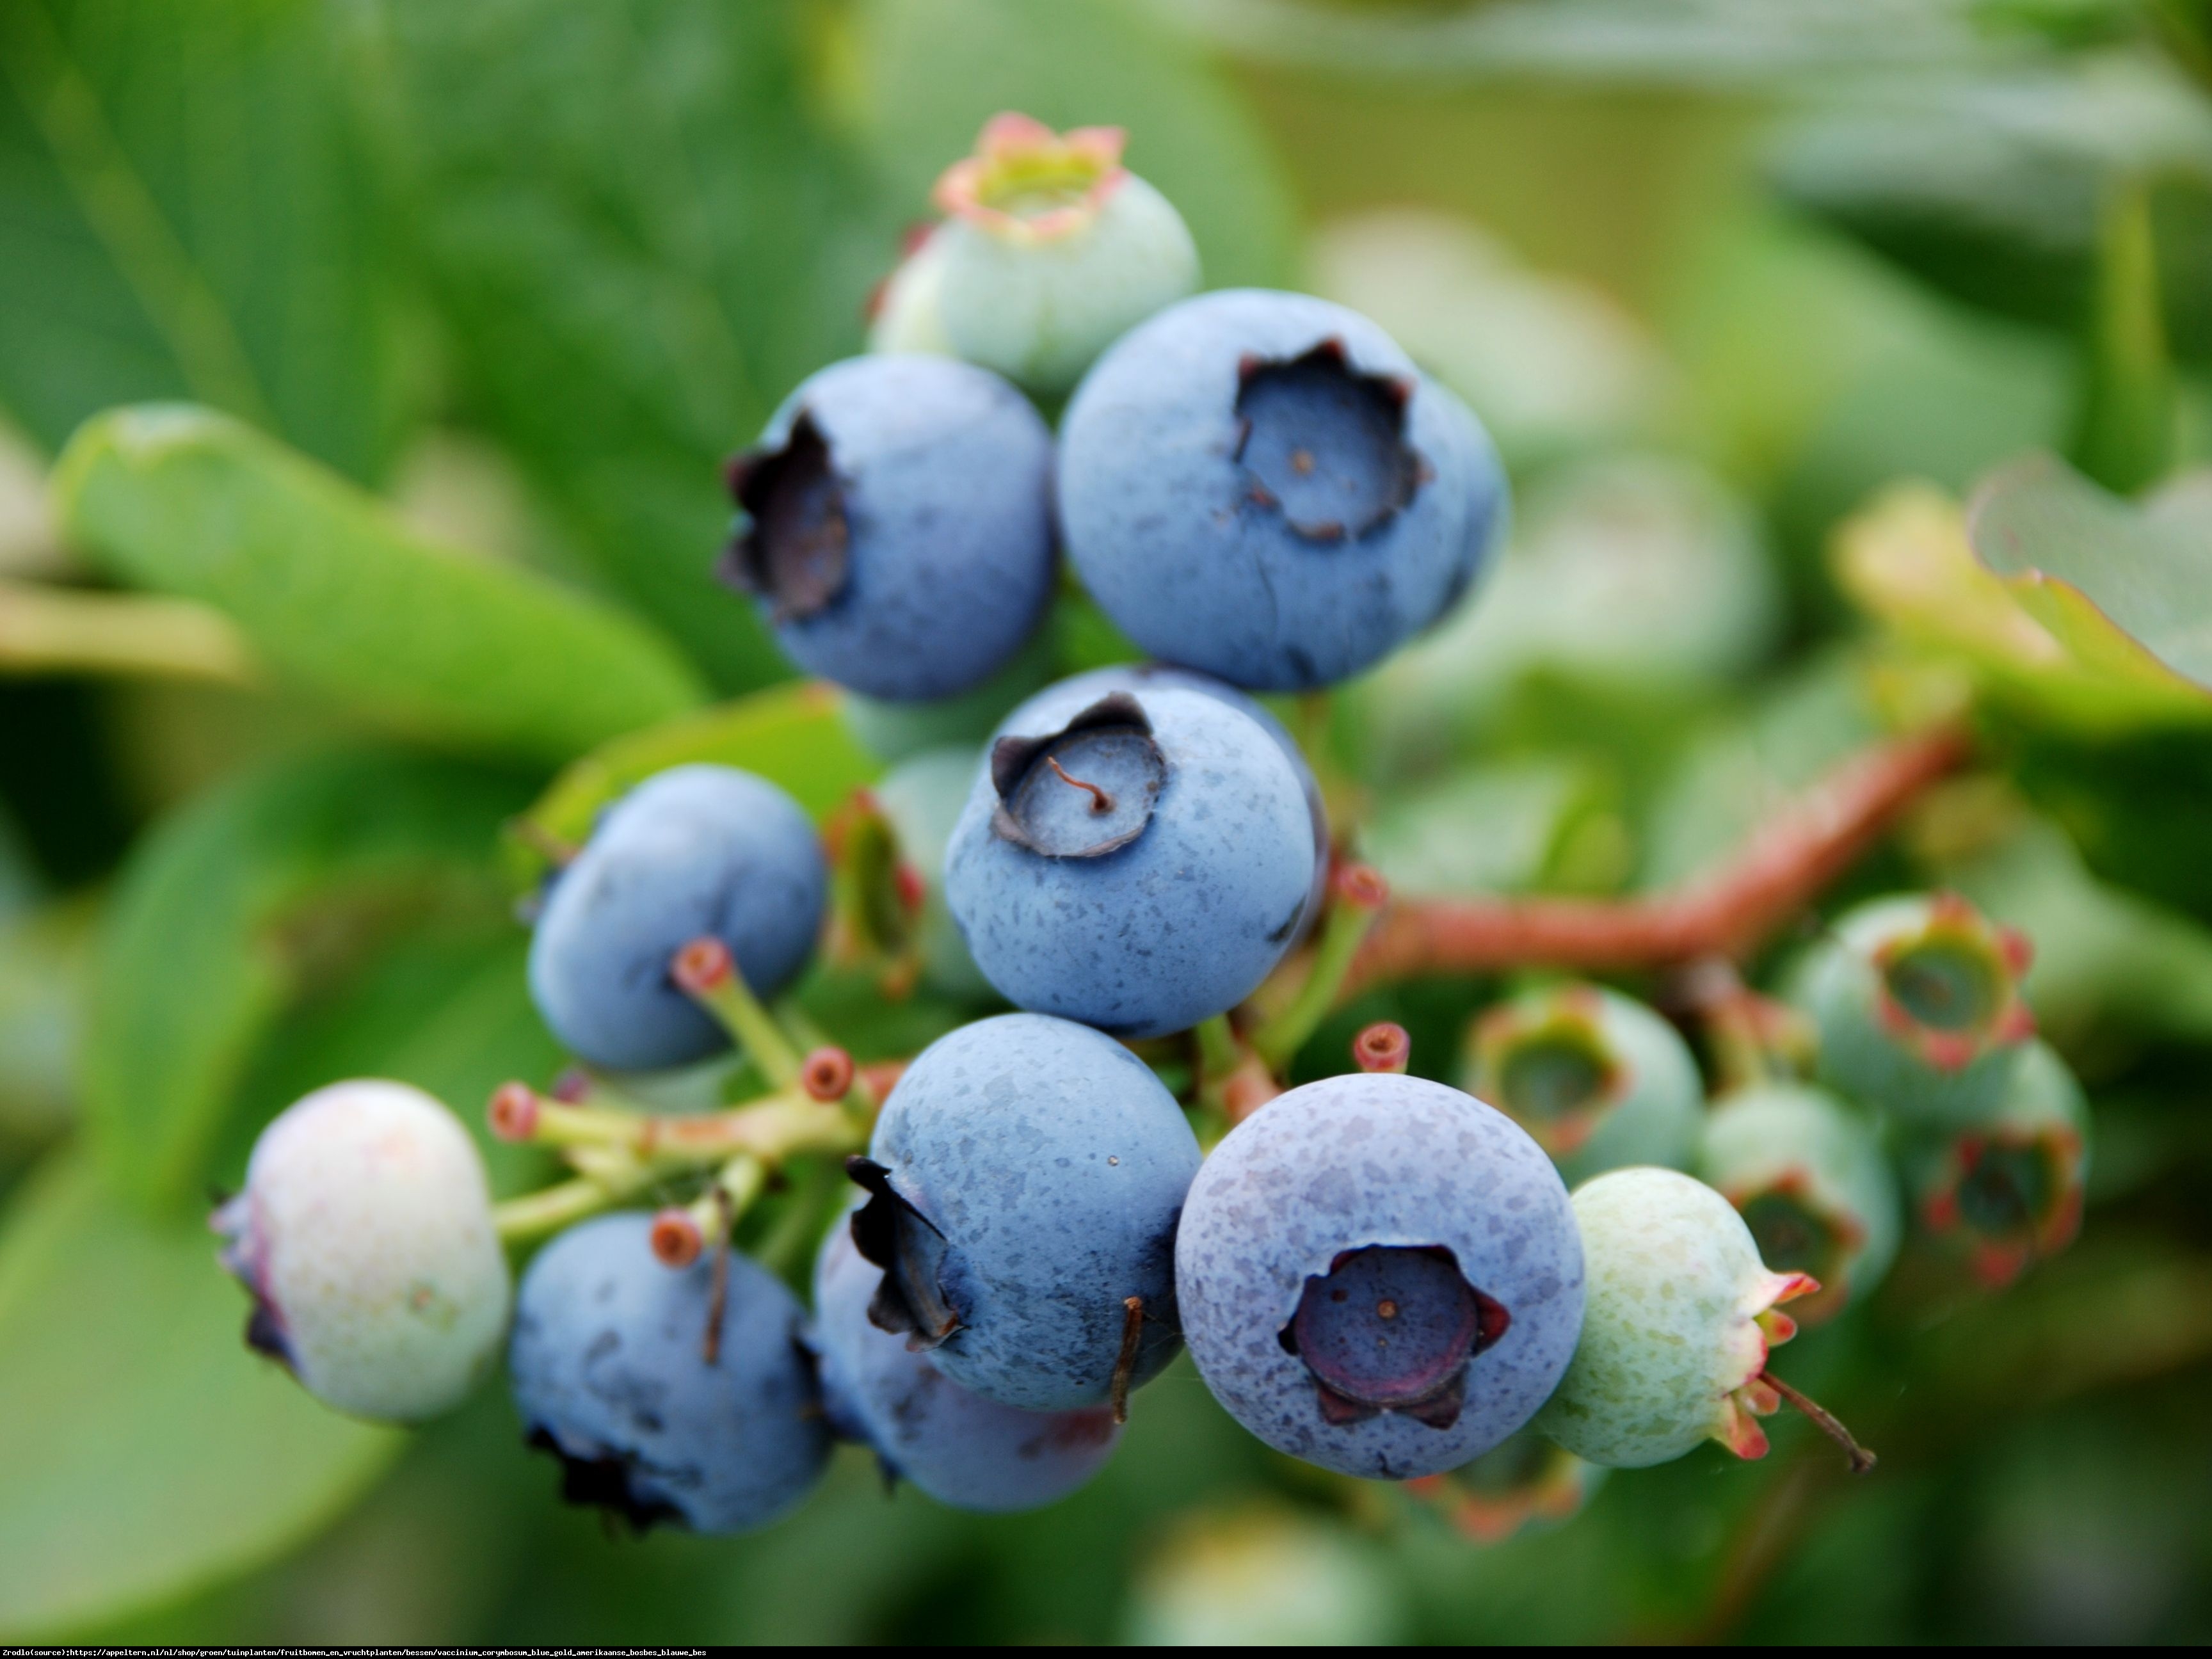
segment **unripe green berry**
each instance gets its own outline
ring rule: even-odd
[[[940,307],[945,267],[945,246],[933,227],[909,244],[901,260],[872,300],[868,336],[868,350],[880,354],[916,354],[950,356],[957,355],[945,331]]]
[[[1595,1464],[1632,1468],[1671,1461],[1710,1438],[1747,1458],[1765,1455],[1766,1437],[1754,1419],[1778,1407],[1780,1397],[1762,1380],[1770,1346],[1793,1335],[1796,1324],[1777,1304],[1819,1288],[1807,1274],[1771,1272],[1762,1263],[1747,1227],[1723,1196],[1685,1174],[1641,1166],[1609,1172],[1578,1188],[1571,1198],[1584,1252],[1585,1309],[1579,1345],[1559,1386],[1535,1419],[1538,1427],[1561,1447]]]
[[[1797,1084],[1766,1084],[1744,1089],[1721,1100],[1705,1123],[1697,1172],[1742,1214],[1764,1262],[1772,1269],[1809,1273],[1821,1286],[1794,1310],[1801,1322],[1815,1323],[1870,1292],[1893,1261],[1901,1231],[1900,1205],[1895,1177],[1872,1121],[1825,1091]]]
[[[916,284],[935,288],[938,325],[957,355],[1011,378],[1035,393],[1053,398],[1070,391],[1098,354],[1134,325],[1197,289],[1200,269],[1195,246],[1179,214],[1155,189],[1120,165],[1123,136],[1118,129],[1083,128],[1060,136],[1026,117],[1004,113],[986,125],[975,155],[950,168],[938,185],[937,202],[949,215],[922,251],[933,265],[917,275]]]
[[[1461,1080],[1467,1091],[1511,1116],[1554,1160],[1570,1185],[1615,1168],[1644,1164],[1686,1170],[1693,1160],[1702,1113],[1702,1083],[1693,1057],[1674,1027],[1639,1002],[1589,984],[1567,984],[1522,996],[1486,1012],[1469,1030]]]
[[[1954,1128],[1969,1125],[1996,1104],[2034,1024],[2019,991],[2028,962],[2028,946],[2020,933],[1995,925],[1961,897],[1942,894],[1894,896],[1861,906],[1836,922],[1832,939],[1814,951],[1797,976],[1795,999],[1813,1015],[1820,1034],[1820,1079],[1842,1094],[1912,1127]]]
[[[247,1341],[284,1363],[317,1398],[356,1417],[416,1421],[456,1407],[489,1367],[507,1327],[511,1288],[480,1154],[457,1118],[428,1094],[398,1082],[358,1079],[316,1090],[288,1109],[262,1132],[251,1157],[246,1189],[216,1212],[210,1224],[226,1240],[222,1261],[255,1297]]]
[[[2090,1122],[2087,1100],[2069,1067],[2039,1039],[2028,1044],[1997,1107],[1975,1127],[1918,1142],[1908,1152],[1908,1168],[1920,1214],[1930,1232],[1966,1249],[1976,1276],[1992,1288],[2008,1283],[2031,1261],[2052,1255],[2071,1241],[2079,1225],[2090,1153]]]

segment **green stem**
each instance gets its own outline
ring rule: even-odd
[[[1333,889],[1334,901],[1323,923],[1308,975],[1291,1001],[1251,1035],[1250,1048],[1272,1071],[1279,1074],[1313,1033],[1334,1005],[1358,951],[1382,905],[1380,883],[1376,881],[1372,900],[1361,882],[1340,879]]]
[[[1198,1044],[1200,1079],[1205,1084],[1217,1084],[1233,1072],[1241,1060],[1243,1052],[1225,1014],[1218,1014],[1200,1022],[1193,1030]]]
[[[500,1238],[509,1243],[527,1242],[549,1235],[605,1209],[621,1196],[594,1178],[580,1176],[532,1194],[505,1201],[494,1207],[495,1223]]]
[[[692,994],[722,1023],[726,1030],[775,1088],[780,1091],[794,1087],[799,1076],[801,1057],[782,1030],[734,969],[709,988]]]
[[[825,1212],[833,1207],[846,1183],[836,1163],[826,1160],[811,1169],[784,1211],[752,1252],[756,1259],[778,1275],[787,1274],[804,1264],[818,1243]]]

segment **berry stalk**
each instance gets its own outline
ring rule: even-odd
[[[1622,971],[1668,967],[1708,956],[1748,957],[1866,851],[1927,788],[1958,768],[1971,752],[1970,737],[1961,726],[1945,725],[1871,748],[1842,763],[1759,830],[1716,873],[1668,893],[1618,900],[1532,899],[1425,899],[1393,905],[1359,952],[1340,988],[1345,997],[1376,982],[1432,974],[1491,972],[1540,965],[1589,971]]]
[[[797,1049],[736,969],[727,945],[708,935],[690,941],[677,952],[670,972],[678,987],[719,1021],[740,1048],[778,1090],[789,1089],[799,1081],[802,1062]]]
[[[1346,982],[1376,917],[1388,902],[1389,888],[1378,872],[1365,864],[1346,864],[1334,872],[1330,883],[1331,903],[1315,949],[1309,974],[1289,1004],[1262,1024],[1252,1036],[1251,1048],[1271,1071],[1279,1072],[1289,1062],[1346,992]]]

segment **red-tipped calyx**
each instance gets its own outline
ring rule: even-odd
[[[716,989],[734,977],[734,963],[726,945],[713,936],[702,936],[688,942],[677,951],[672,962],[671,975],[678,988],[692,996],[703,995]]]
[[[657,1261],[673,1270],[687,1267],[697,1261],[704,1250],[704,1237],[696,1218],[685,1209],[671,1207],[655,1214],[649,1232],[649,1245]]]
[[[1410,1036],[1402,1026],[1391,1022],[1379,1022],[1364,1028],[1352,1042],[1353,1059],[1362,1073],[1401,1074],[1407,1071],[1410,1057]]]
[[[495,1136],[503,1141],[520,1143],[530,1141],[536,1133],[540,1115],[538,1096],[525,1083],[511,1080],[500,1085],[491,1094],[487,1110],[488,1125]]]
[[[1127,175],[1120,162],[1126,138],[1121,128],[1085,127],[1060,134],[1024,113],[1005,112],[991,118],[979,135],[975,154],[948,167],[936,185],[932,199],[946,214],[996,236],[1023,241],[1047,242],[1071,234],[1092,222],[1109,195]]]
[[[799,1077],[803,1091],[816,1101],[828,1103],[842,1099],[853,1085],[855,1067],[849,1052],[836,1046],[823,1046],[811,1051],[802,1062]]]
[[[1389,890],[1386,879],[1370,865],[1354,861],[1339,864],[1331,877],[1331,890],[1338,902],[1367,911],[1379,910],[1389,900]]]

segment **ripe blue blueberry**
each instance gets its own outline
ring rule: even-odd
[[[1694,1158],[1703,1109],[1703,1085],[1694,1059],[1676,1030],[1645,1005],[1591,985],[1568,984],[1528,994],[1488,1012],[1470,1030],[1463,1076],[1469,1091],[1512,1116],[1558,1162],[1564,1179],[1573,1185],[1612,1168],[1645,1164],[1686,1169]]]
[[[1183,1030],[1243,1000],[1289,950],[1310,905],[1316,860],[1313,818],[1297,776],[1280,750],[1252,719],[1212,696],[1186,690],[1112,692],[1093,702],[1048,694],[1003,726],[953,835],[945,865],[946,898],[979,969],[1011,1002],[1130,1036]]]
[[[1041,621],[1054,581],[1050,433],[1014,387],[987,371],[947,357],[878,355],[835,363],[804,381],[772,417],[758,445],[732,464],[730,482],[741,512],[738,530],[719,568],[725,580],[757,597],[785,651],[804,669],[872,696],[897,702],[945,697],[979,684],[1014,657]]]
[[[1355,313],[1308,295],[1232,289],[1184,301],[1133,331],[1104,355],[1078,390],[1063,424],[1058,475],[1063,527],[1070,556],[1100,606],[1146,652],[1254,690],[1296,690],[1326,684],[1361,672],[1441,617],[1488,555],[1506,492],[1496,455],[1464,406],[1448,402],[1380,328]]]
[[[879,1115],[868,1154],[849,1166],[873,1200],[854,1214],[852,1232],[863,1256],[883,1270],[870,1314],[880,1328],[902,1333],[956,1382],[992,1400],[1031,1411],[1069,1411],[1109,1401],[1125,1359],[1130,1384],[1153,1376],[1177,1351],[1173,1257],[1176,1223],[1200,1152],[1177,1104],[1150,1070],[1123,1046],[1084,1026],[1033,1014],[1012,1014],[975,1022],[931,1043],[905,1072]],[[1127,1299],[1141,1298],[1133,1326]]]
[[[1026,730],[1058,711],[1071,715],[1114,690],[1140,694],[1148,690],[1185,690],[1209,696],[1252,719],[1274,741],[1297,778],[1313,826],[1315,865],[1306,909],[1297,932],[1304,933],[1319,915],[1330,872],[1332,842],[1326,803],[1310,764],[1289,730],[1263,703],[1213,677],[1164,664],[1150,662],[1111,665],[1074,675],[1036,694],[1012,711],[1000,726],[1000,732]]]
[[[763,999],[777,994],[805,965],[819,931],[827,891],[827,871],[814,829],[801,808],[775,784],[734,769],[697,763],[663,772],[633,790],[605,813],[586,847],[556,879],[538,921],[529,959],[529,981],[537,1007],[556,1037],[581,1059],[620,1071],[661,1068],[702,1058],[726,1045],[724,1030],[670,980],[672,957],[690,939],[710,934],[726,944],[747,985]]]
[[[858,1253],[848,1225],[839,1224],[825,1238],[815,1267],[815,1339],[828,1417],[836,1431],[873,1449],[889,1474],[907,1479],[931,1498],[957,1508],[987,1512],[1027,1510],[1054,1502],[1086,1483],[1110,1456],[1119,1432],[1109,1407],[1097,1407],[1066,1412],[1031,1412],[997,1403],[951,1382],[927,1355],[870,1322],[868,1308],[883,1273]]]
[[[714,1267],[706,1255],[683,1268],[666,1267],[652,1252],[650,1217],[624,1212],[589,1220],[560,1235],[532,1261],[519,1293],[509,1362],[515,1402],[532,1443],[558,1456],[564,1466],[563,1497],[619,1512],[641,1528],[667,1520],[702,1534],[740,1533],[766,1525],[792,1508],[820,1478],[830,1444],[809,1356],[802,1346],[803,1310],[779,1279],[745,1257],[732,1254],[714,1358],[706,1356]]]
[[[225,1241],[222,1261],[255,1297],[246,1334],[251,1346],[283,1362],[313,1395],[335,1408],[368,1419],[415,1421],[456,1407],[490,1365],[506,1328],[510,1283],[476,1145],[448,1109],[422,1091],[392,1080],[356,1079],[328,1085],[305,1097],[272,1121],[255,1142],[244,1191],[217,1211],[211,1224]]]
[[[1565,1186],[1544,1152],[1510,1119],[1456,1090],[1411,1076],[1382,1073],[1326,1079],[1279,1096],[1231,1133],[1205,1164],[1190,1192],[1176,1245],[1177,1287],[1186,1339],[1209,1389],[1244,1426],[1279,1450],[1346,1474],[1401,1480],[1458,1467],[1503,1441],[1536,1412],[1572,1358],[1583,1313],[1582,1253]]]

